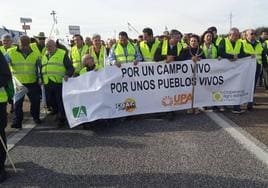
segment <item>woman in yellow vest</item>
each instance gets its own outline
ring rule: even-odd
[[[105,46],[101,44],[101,36],[98,34],[94,34],[92,37],[92,44],[93,44],[89,49],[89,50],[88,54],[93,57],[95,64],[95,68],[96,70],[100,70],[100,69],[104,68],[106,59],[106,48]]]
[[[202,49],[207,60],[208,59],[216,59],[218,56],[217,48],[214,44],[212,40],[213,40],[213,33],[210,31],[205,31],[201,37],[201,46],[200,46]]]
[[[4,146],[0,141],[0,183],[2,183],[6,178],[5,163],[6,157],[6,153],[4,147],[5,146],[6,148],[6,138],[5,129],[7,125],[7,116],[6,107],[8,99],[8,96],[6,91],[5,88],[8,84],[8,83],[11,79],[11,74],[7,63],[2,53],[0,51],[0,136],[4,142]]]

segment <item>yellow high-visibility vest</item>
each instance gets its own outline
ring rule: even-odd
[[[216,40],[215,45],[218,47],[220,43],[223,39],[223,38],[218,36]]]
[[[71,59],[73,63],[73,66],[75,70],[75,74],[76,73],[78,74],[81,69],[83,68],[82,61],[82,57],[87,53],[88,53],[89,48],[88,45],[83,45],[81,51],[78,49],[76,45],[71,48]]]
[[[225,52],[228,54],[232,55],[236,55],[240,54],[241,49],[242,45],[242,44],[241,40],[237,40],[235,44],[235,45],[234,49],[231,42],[229,39],[230,38],[225,38]]]
[[[168,49],[168,40],[163,40],[162,47],[161,55],[167,55]],[[183,48],[181,43],[179,41],[177,44],[177,56],[179,56],[182,50],[182,48]]]
[[[46,54],[46,52],[47,48],[45,47],[44,47],[41,52],[39,49],[37,43],[33,42],[35,43],[31,43],[30,46],[32,50],[39,54],[40,60],[42,57],[42,56]]]
[[[13,75],[14,76],[23,84],[33,83],[37,82],[37,74],[36,63],[39,58],[39,54],[34,51],[33,51],[25,58],[22,53],[17,50],[17,48],[10,48],[7,53],[10,58],[11,62],[10,63],[10,68]]]
[[[5,55],[9,49],[13,48],[17,48],[17,46],[13,45],[9,48],[7,49],[4,48],[4,46],[0,46],[0,51],[1,51],[3,55]]]
[[[92,45],[89,49],[89,54],[94,58],[95,66],[96,64],[95,69],[95,70],[99,70],[103,68],[104,68],[105,59],[106,49],[102,44],[100,51],[99,57],[97,57],[97,56]]]
[[[263,48],[260,42],[259,41],[255,41],[257,42],[257,46],[256,44],[255,48],[253,47],[251,43],[250,43],[246,40],[244,40],[243,43],[244,51],[246,54],[255,55],[257,60],[258,65],[259,64],[262,64],[262,54]]]
[[[150,52],[149,46],[148,46],[146,41],[142,41],[139,45],[141,52],[143,56],[144,61],[147,62],[152,62],[154,58],[155,53],[160,43],[160,41],[159,40],[155,40],[152,46],[151,50]]]
[[[50,80],[56,83],[62,83],[63,78],[66,73],[66,70],[64,64],[64,57],[66,52],[65,51],[61,49],[57,49],[55,53],[48,59],[46,54],[42,58],[42,66],[41,71],[44,84],[48,84],[49,80]]]
[[[8,101],[8,96],[4,87],[0,87],[0,103],[4,103]]]
[[[136,50],[133,44],[129,42],[128,41],[127,48],[127,54],[125,54],[123,46],[119,43],[115,44],[114,51],[116,59],[116,62],[121,63],[130,63],[134,61],[135,59]]]
[[[213,56],[209,58],[211,59],[216,59],[217,57],[217,49],[213,43],[211,44],[212,46],[212,50],[211,48],[212,54],[211,55]],[[208,50],[207,46],[206,46],[204,43],[201,47],[203,51],[206,58],[207,60],[209,57]]]

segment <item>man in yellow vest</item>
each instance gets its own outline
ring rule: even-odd
[[[265,52],[262,45],[260,41],[256,40],[256,31],[253,29],[248,29],[246,32],[246,39],[242,41],[245,54],[250,55],[248,56],[256,57],[257,62],[256,63],[255,83],[254,88],[254,92],[255,92],[257,81],[259,77],[261,70],[261,66],[263,65],[266,69],[267,65],[267,60]],[[253,109],[253,102],[249,102],[247,106],[248,111],[252,111]]]
[[[30,107],[30,111],[34,121],[37,125],[41,123],[40,116],[40,99],[41,91],[40,86],[38,83],[38,74],[37,67],[39,59],[39,54],[30,48],[30,39],[28,36],[24,35],[19,38],[19,46],[16,48],[9,49],[7,53],[6,58],[8,60],[13,76],[28,89],[27,95],[30,101],[31,106]],[[15,100],[13,123],[11,127],[20,129],[22,127],[23,113],[23,109],[22,111],[24,98],[23,96],[20,100],[16,101]]]
[[[58,111],[58,127],[61,127],[65,125],[66,117],[63,104],[62,93],[62,84],[63,80],[66,81],[73,75],[74,69],[71,61],[69,58],[67,52],[62,49],[57,48],[56,46],[56,42],[52,39],[48,39],[46,43],[47,52],[42,58],[41,65],[41,69],[42,81],[44,85],[50,101],[54,101],[55,102],[51,103],[53,109]]]
[[[180,41],[181,41],[181,34],[178,30],[174,29],[169,32],[169,36],[168,39],[164,39],[160,44],[157,49],[155,53],[154,60],[158,62],[159,61],[164,61],[167,63],[169,63],[173,61],[177,61],[184,60],[184,58],[182,54],[183,47]]]
[[[231,61],[235,61],[239,58],[247,57],[246,56],[246,54],[244,52],[242,43],[239,37],[240,34],[238,29],[236,28],[231,28],[227,37],[222,40],[221,41],[218,48],[218,53],[221,58],[226,58],[230,60]],[[239,114],[243,113],[245,111],[241,110],[240,105],[234,105],[233,108],[232,113]]]
[[[264,28],[261,32],[259,40],[261,42],[266,55],[268,61],[268,29],[266,28]],[[264,85],[262,83],[264,78],[264,84],[266,91],[268,88],[268,73],[266,69],[265,71],[263,67],[262,70],[262,72],[260,76],[259,83],[260,86]]]
[[[70,56],[72,63],[73,61],[73,66],[75,70],[74,75],[74,76],[78,76],[80,71],[83,67],[82,62],[82,57],[87,53],[88,53],[89,46],[83,43],[83,37],[79,34],[77,34],[73,36],[74,44],[75,44],[71,49]]]
[[[5,147],[7,147],[6,142],[6,138],[5,129],[7,125],[7,116],[6,107],[8,99],[8,96],[5,90],[5,88],[7,85],[10,80],[11,82],[11,74],[7,63],[2,53],[0,51],[0,135],[2,139],[4,142]],[[5,162],[6,158],[6,153],[3,145],[0,142],[0,183],[1,183],[6,180]]]
[[[93,46],[92,45],[92,41],[90,37],[86,37],[85,40],[85,45],[87,45],[89,47]]]
[[[142,58],[139,51],[137,47],[129,41],[128,36],[126,32],[123,31],[119,33],[119,41],[115,44],[113,46],[110,51],[108,58],[108,62],[117,66],[117,67],[121,67],[121,64],[126,63],[132,63],[135,65],[137,65],[142,59]]]
[[[81,69],[80,74],[81,75],[82,75],[88,72],[92,71],[96,71],[99,69],[96,69],[96,65],[94,59],[91,55],[87,54],[84,56],[83,57],[83,61],[82,59],[84,67],[84,68]]]
[[[160,41],[156,39],[154,39],[153,32],[154,31],[150,28],[144,28],[143,31],[143,42],[142,40],[139,44],[139,49],[140,51],[144,62],[153,62],[153,59],[156,51],[160,43]]]
[[[2,34],[1,41],[2,39],[3,46],[0,47],[0,49],[3,55],[4,55],[6,54],[8,49],[15,47],[17,46],[13,45],[12,44],[13,41],[11,35],[9,34],[4,34],[3,36]]]
[[[101,42],[101,36],[98,34],[93,34],[92,39],[92,45],[89,49],[89,50],[88,54],[93,57],[95,64],[95,68],[96,70],[100,70],[100,69],[104,68],[107,55],[106,49],[105,45],[102,45]]]
[[[30,46],[32,50],[37,52],[40,56],[40,60],[41,59],[43,55],[44,55],[46,50],[45,45],[45,39],[48,37],[46,37],[44,32],[41,32],[36,36],[33,37],[37,40],[37,43],[31,43]]]

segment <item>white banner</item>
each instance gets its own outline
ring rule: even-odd
[[[136,67],[132,64],[123,64],[121,68],[114,66],[107,66],[102,70],[97,72],[93,71],[87,73],[76,78],[72,78],[63,83],[63,98],[65,110],[71,128],[85,122],[90,122],[99,119],[113,118],[141,114],[179,110],[191,108],[192,100],[195,107],[242,104],[253,100],[253,95],[256,66],[256,59],[250,58],[245,58],[232,62],[226,59],[218,60],[201,60],[195,66],[192,60],[168,63],[139,63]],[[196,71],[195,75],[193,74],[194,66]]]

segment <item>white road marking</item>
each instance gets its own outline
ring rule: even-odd
[[[209,117],[216,123],[220,126],[227,132],[236,140],[250,152],[255,155],[255,157],[261,161],[268,166],[268,150],[267,146],[259,141],[240,127],[232,121],[223,115],[217,114],[213,112],[205,114]]]
[[[7,144],[8,150],[10,150],[22,139],[36,126],[35,123],[34,124],[32,120],[27,120],[25,124],[23,124],[23,128],[20,130],[12,133],[8,136],[7,140]],[[44,113],[40,113],[40,118],[43,119],[46,115]]]

